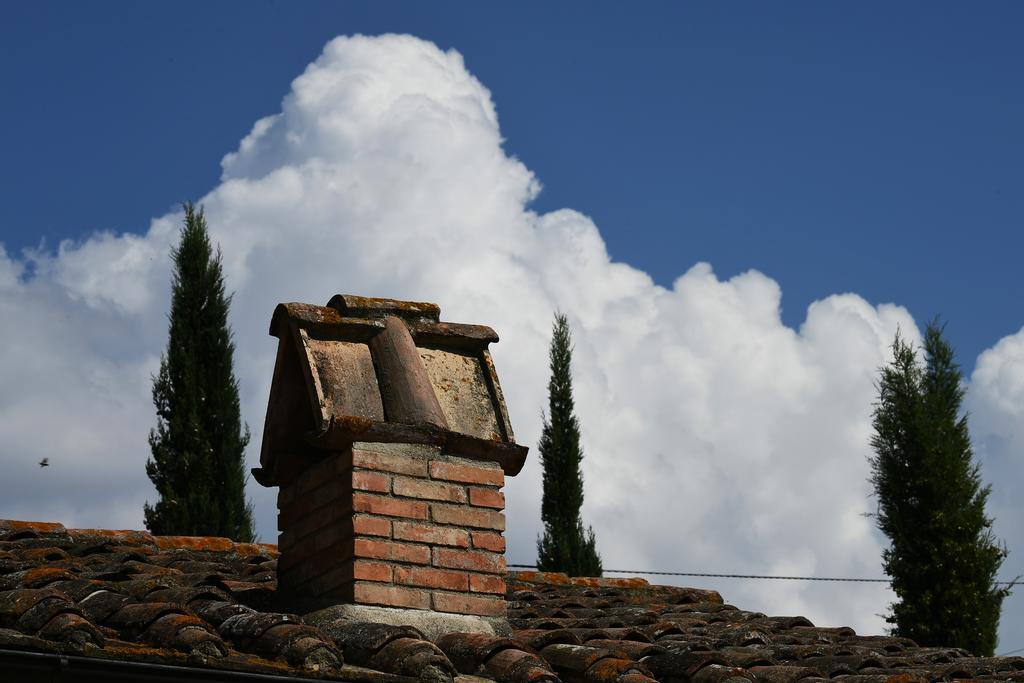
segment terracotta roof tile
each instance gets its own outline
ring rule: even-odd
[[[276,603],[276,547],[258,544],[239,544],[220,538],[154,537],[144,532],[66,529],[60,524],[0,521],[0,650],[85,657],[84,661],[141,662],[214,670],[381,683],[474,683],[485,680],[514,683],[642,683],[653,680],[684,683],[805,683],[828,680],[840,683],[906,683],[960,679],[1024,681],[1024,657],[980,658],[955,648],[922,648],[906,638],[857,635],[852,629],[817,627],[801,616],[769,616],[728,605],[715,591],[650,585],[642,579],[573,579],[557,574],[526,572],[508,575],[507,594],[513,637],[450,633],[431,643],[416,628],[340,620],[314,627]]]
[[[366,665],[370,668],[401,675],[418,676],[422,672],[428,670],[433,672],[431,678],[440,679],[453,676],[457,671],[445,655],[435,644],[418,637],[403,637],[391,641],[370,658]]]
[[[852,683],[934,681],[968,677],[984,680],[1024,679],[1017,658],[975,658],[960,650],[945,648],[921,648],[908,639],[885,636],[858,636],[852,629],[816,627],[804,617],[772,617],[731,607],[711,592],[650,586],[641,581],[596,593],[584,590],[585,583],[560,576],[525,572],[509,577],[510,620],[520,639],[535,648],[552,664],[563,680],[584,679],[589,668],[623,654],[646,667],[657,681],[721,681],[758,680],[767,683],[790,683],[825,679]],[[616,634],[602,634],[601,623],[621,622]],[[630,625],[647,639],[627,634]]]
[[[537,655],[531,652],[514,648],[510,648],[499,651],[489,658],[485,666],[486,675],[502,683],[552,683],[558,680],[550,665]]]
[[[439,638],[437,644],[446,654],[460,673],[483,676],[508,683],[524,683],[544,681],[556,681],[557,677],[549,663],[535,653],[531,647],[518,639],[481,634],[453,633]]]

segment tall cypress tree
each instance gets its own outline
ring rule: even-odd
[[[995,648],[1002,601],[1010,590],[995,583],[996,575],[1008,551],[994,539],[985,505],[990,489],[981,483],[978,465],[973,460],[967,416],[960,411],[964,393],[961,374],[952,350],[943,336],[944,327],[934,321],[927,328],[924,339],[924,363],[920,363],[914,349],[897,335],[893,345],[894,360],[882,370],[873,417],[874,434],[870,442],[876,454],[872,459],[872,481],[878,500],[877,524],[892,543],[883,553],[883,565],[898,599],[887,618],[896,635],[909,637],[924,646],[959,646],[979,655],[991,655]]]
[[[583,479],[580,467],[583,456],[578,419],[575,415],[571,371],[572,344],[567,317],[556,313],[549,355],[551,375],[548,387],[549,411],[544,420],[539,448],[543,469],[542,517],[544,532],[538,540],[538,568],[543,571],[559,571],[574,576],[600,576],[602,572],[601,560],[596,550],[596,539],[591,527],[584,532],[580,512],[583,501]]]
[[[251,505],[245,499],[244,450],[250,438],[249,428],[241,425],[238,386],[233,373],[233,342],[227,319],[231,297],[225,294],[220,250],[212,251],[203,211],[185,203],[185,222],[177,248],[172,251],[174,266],[168,344],[151,391],[159,420],[149,439],[152,456],[145,468],[161,499],[154,505],[145,504],[145,524],[153,534],[225,536],[244,543],[254,539]]]

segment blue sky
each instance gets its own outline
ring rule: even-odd
[[[539,438],[552,311],[565,310],[573,329],[575,382],[585,450],[586,522],[593,525],[607,567],[766,574],[878,577],[884,540],[864,514],[874,510],[867,479],[873,384],[897,327],[912,338],[930,317],[941,314],[969,379],[967,405],[997,534],[1011,548],[1003,579],[1024,568],[1024,505],[1013,485],[1024,476],[1024,320],[1020,307],[1024,164],[1024,5],[925,3],[562,3],[216,3],[7,4],[0,15],[0,150],[0,377],[0,518],[55,520],[72,527],[141,528],[143,502],[155,498],[143,467],[154,417],[149,392],[165,341],[169,260],[184,200],[202,201],[225,259],[243,414],[253,433],[247,463],[255,467],[275,352],[266,324],[277,301],[323,302],[339,291],[437,302],[447,320],[493,325],[503,337],[494,354],[517,437],[531,447]],[[884,585],[708,581],[745,608],[879,632],[890,595]],[[507,488],[509,562],[531,562],[539,523],[540,466],[534,456]],[[1000,653],[1024,645],[1024,598],[1014,594],[1004,608]],[[259,535],[272,542],[276,533],[274,492],[251,484]]]
[[[533,205],[539,212],[569,206],[588,214],[600,225],[612,257],[639,267],[667,286],[696,260],[708,260],[722,277],[755,268],[775,278],[783,288],[783,320],[794,326],[802,322],[807,304],[828,294],[855,291],[874,303],[897,301],[922,320],[940,314],[968,372],[978,352],[1021,325],[1018,256],[1024,246],[1024,88],[1023,7],[1018,3],[784,3],[649,3],[639,8],[618,3],[506,6],[460,3],[219,3],[7,4],[0,27],[0,84],[3,93],[0,237],[9,250],[83,236],[96,229],[143,232],[152,217],[209,189],[219,177],[219,160],[246,133],[254,118],[276,111],[289,83],[333,35],[405,31],[461,52],[474,73],[493,92],[508,150],[535,171],[545,188]]]

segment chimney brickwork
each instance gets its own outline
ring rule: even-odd
[[[488,346],[498,338],[489,327],[439,322],[439,309],[432,304],[338,295],[326,307],[284,303],[276,309],[270,332],[280,340],[259,467],[252,472],[261,484],[278,487],[279,528],[278,593],[287,600],[310,607],[347,606],[407,610],[503,620],[505,613],[504,480],[522,469],[528,449],[515,443]]]
[[[288,594],[317,595],[322,601],[418,609],[486,616],[504,616],[505,564],[503,471],[500,466],[441,454],[431,447],[397,445],[385,451],[377,444],[357,444],[317,462],[279,491],[279,536],[278,589]]]

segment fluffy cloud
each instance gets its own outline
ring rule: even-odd
[[[467,71],[460,55],[408,36],[336,38],[293,84],[278,114],[260,120],[223,163],[222,182],[202,198],[214,238],[223,248],[229,288],[235,291],[232,317],[244,411],[255,433],[248,458],[256,463],[275,345],[266,328],[277,301],[323,302],[337,292],[437,301],[448,320],[490,324],[503,335],[494,353],[520,443],[536,443],[547,378],[546,355],[553,310],[566,311],[574,330],[576,391],[584,433],[587,522],[594,526],[606,567],[879,576],[880,540],[864,513],[872,509],[866,477],[872,382],[898,326],[912,336],[918,333],[909,313],[897,306],[872,306],[854,294],[834,295],[812,304],[799,331],[781,324],[779,285],[756,270],[722,281],[707,263],[694,264],[668,289],[655,285],[644,272],[611,260],[592,220],[573,209],[538,215],[528,208],[540,185],[526,166],[505,154],[491,93]],[[70,525],[141,527],[141,503],[154,495],[143,470],[152,415],[148,385],[164,343],[169,254],[181,216],[155,219],[145,234],[103,235],[14,259],[0,249],[0,314],[13,323],[0,327],[0,437],[1,442],[0,516],[60,520]],[[880,631],[889,594],[879,585],[717,583],[695,578],[684,583],[720,586],[727,598],[747,607]],[[540,467],[535,456],[508,488],[509,561],[532,562],[539,525]],[[975,382],[988,381],[994,407],[1001,397],[1018,412],[1024,380],[1004,387],[999,363],[1021,363],[1019,340],[981,364]],[[275,538],[274,493],[252,485],[261,536]],[[1022,438],[1010,415],[1004,425],[1009,440]],[[46,455],[54,465],[42,471],[34,463]]]
[[[1024,351],[1024,327],[1019,332],[1004,338],[979,356],[971,380],[967,397],[973,445],[982,467],[983,478],[994,483],[987,512],[995,519],[993,531],[1011,551],[1002,575],[1010,580],[1018,573],[1024,574],[1024,529],[1019,522],[1021,518],[1021,501],[1016,483],[1024,478]],[[1022,599],[1019,588],[1005,601],[1000,631],[1002,636],[999,651],[1004,652],[1024,646],[1024,616],[1020,609]]]

